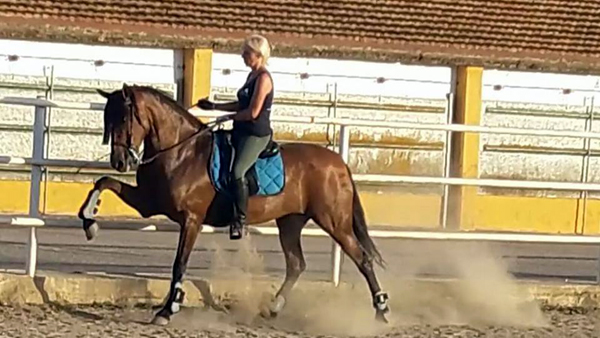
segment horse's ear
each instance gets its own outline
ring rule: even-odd
[[[123,94],[123,98],[126,100],[132,97],[132,91],[130,86],[129,86],[125,83],[123,83],[122,94]]]
[[[96,89],[96,90],[98,93],[99,94],[105,98],[108,99],[110,95],[111,94],[100,89]]]

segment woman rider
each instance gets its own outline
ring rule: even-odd
[[[273,132],[270,125],[270,116],[273,97],[273,81],[265,65],[270,55],[270,47],[267,39],[259,35],[252,35],[243,42],[242,57],[245,63],[251,70],[244,85],[237,92],[237,101],[225,103],[214,103],[206,99],[198,100],[198,107],[205,110],[218,110],[230,112],[235,112],[232,116],[233,122],[232,141],[235,151],[231,181],[234,198],[234,220],[230,227],[230,239],[240,239],[245,225],[248,196],[248,188],[245,176],[250,167],[256,162],[260,153],[266,148],[272,137]]]

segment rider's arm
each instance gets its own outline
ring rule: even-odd
[[[259,77],[257,81],[256,87],[251,100],[249,107],[245,109],[240,111],[235,115],[233,119],[239,121],[256,119],[259,115],[266,97],[272,89],[272,84],[271,79],[266,73],[262,73]]]
[[[239,103],[238,101],[234,101],[232,102],[220,103],[216,103],[215,105],[215,109],[218,110],[230,112],[237,112],[239,109]]]

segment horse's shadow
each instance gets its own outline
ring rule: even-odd
[[[86,320],[93,321],[97,321],[102,320],[106,318],[105,316],[90,312],[75,308],[76,307],[70,306],[59,306],[60,310],[67,313],[72,316],[75,317]]]

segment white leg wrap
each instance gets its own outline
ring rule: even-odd
[[[389,297],[387,293],[381,291],[377,293],[376,293],[374,297],[374,305],[378,311],[384,311],[388,310],[388,301]]]
[[[175,285],[174,290],[174,299],[171,305],[171,311],[173,314],[179,312],[180,310],[182,300],[183,302],[184,293],[182,288],[182,284],[178,281]]]
[[[95,209],[97,205],[100,192],[99,190],[94,190],[91,195],[88,203],[85,207],[83,211],[83,216],[87,219],[93,219],[95,215],[94,214],[94,209]]]

